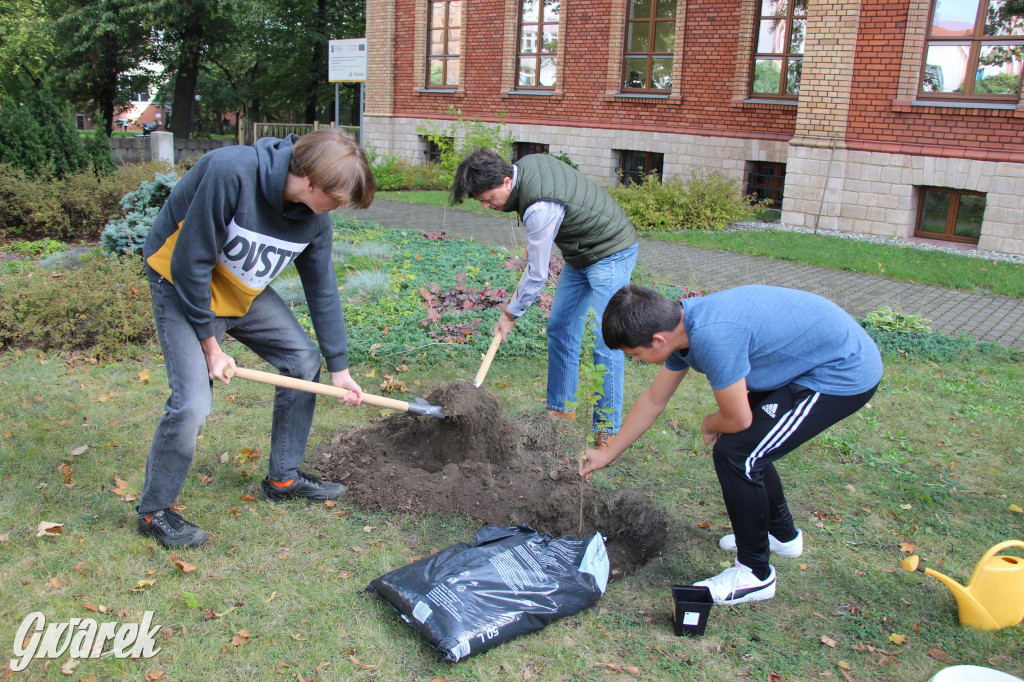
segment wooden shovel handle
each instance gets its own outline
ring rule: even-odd
[[[496,332],[485,355],[480,368],[473,382],[474,386],[479,387],[481,386],[501,342],[501,337],[500,333]]]
[[[346,389],[333,386],[251,369],[238,367],[232,368],[228,367],[224,372],[230,379],[235,376],[252,381],[296,390],[339,398],[343,397],[350,392]],[[408,412],[410,408],[409,403],[381,396],[363,393],[363,403],[385,408]]]

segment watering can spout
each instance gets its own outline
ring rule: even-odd
[[[988,550],[976,566],[967,587],[933,569],[920,567],[920,559],[915,555],[905,558],[900,564],[905,570],[922,572],[939,580],[953,593],[958,605],[960,622],[977,630],[996,630],[1024,622],[1024,559],[1007,555],[996,556],[1000,550],[1014,546],[1024,548],[1024,541],[1011,540],[996,545]]]

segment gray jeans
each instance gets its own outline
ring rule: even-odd
[[[158,423],[148,457],[138,511],[139,516],[147,516],[176,503],[195,454],[197,438],[212,407],[212,385],[199,339],[184,313],[181,300],[172,284],[147,267],[155,321],[171,392],[165,406],[165,413]],[[268,287],[254,299],[245,316],[233,318],[215,318],[215,335],[219,340],[228,333],[279,370],[284,375],[312,381],[319,379],[321,358],[319,350],[300,325],[289,308],[272,288]],[[276,387],[274,402],[268,475],[272,480],[285,481],[293,479],[304,457],[312,421],[316,398],[314,394]]]

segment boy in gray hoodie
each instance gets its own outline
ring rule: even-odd
[[[323,354],[333,385],[351,391],[341,402],[355,406],[362,401],[362,390],[349,374],[344,319],[332,256],[332,231],[329,212],[338,207],[369,207],[377,187],[365,156],[350,135],[334,127],[284,139],[264,138],[249,146],[228,147],[205,154],[176,185],[156,219],[143,248],[152,296],[154,315],[171,391],[153,439],[138,508],[139,530],[169,547],[200,546],[210,535],[173,510],[195,453],[195,442],[212,407],[212,379],[227,383],[235,361],[220,348],[220,339],[228,333],[287,376],[317,382]],[[316,395],[277,387],[273,411],[269,473],[261,485],[270,500],[299,497],[317,500],[337,499],[346,492],[343,485],[326,482],[297,469],[305,455]],[[289,308],[268,284],[290,263],[296,264],[320,347],[312,342]]]

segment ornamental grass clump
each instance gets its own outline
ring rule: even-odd
[[[648,175],[628,186],[609,187],[609,193],[618,203],[639,231],[674,232],[681,230],[724,230],[729,223],[749,220],[767,203],[742,195],[738,182],[719,173],[698,170],[685,183],[676,176],[663,181],[653,175]]]

